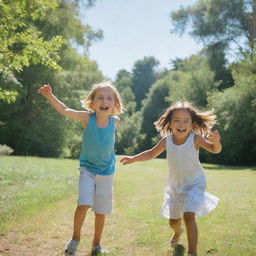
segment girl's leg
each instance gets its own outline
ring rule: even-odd
[[[101,238],[105,222],[105,215],[95,213],[95,230],[93,242],[93,247],[98,246],[96,245],[100,245]]]
[[[74,223],[73,234],[72,239],[75,240],[80,240],[81,232],[81,228],[85,219],[87,211],[90,207],[91,206],[85,205],[79,205],[81,206],[77,206],[74,216]]]
[[[198,235],[198,231],[196,222],[195,217],[195,213],[193,212],[185,212],[184,215],[184,220],[186,227],[188,243],[188,253],[194,255],[192,256],[196,256],[197,254],[197,249]]]
[[[173,241],[170,241],[170,242],[174,241],[172,242],[178,242],[179,239],[181,234],[181,220],[183,219],[179,218],[181,219],[169,219],[169,223],[170,227],[174,230],[174,234],[171,239]]]

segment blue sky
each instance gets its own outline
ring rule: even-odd
[[[117,72],[121,69],[131,70],[136,61],[146,56],[153,56],[160,61],[160,67],[164,67],[171,68],[170,59],[183,58],[199,51],[203,47],[187,34],[180,37],[178,35],[170,33],[172,26],[170,18],[171,11],[176,10],[181,6],[185,7],[194,4],[197,0],[97,0],[95,6],[87,11],[83,18],[85,23],[90,24],[93,29],[102,29],[104,33],[104,40],[94,43],[91,47],[89,53],[90,58],[97,61],[100,69],[106,77],[114,79]]]

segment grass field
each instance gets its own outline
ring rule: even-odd
[[[31,255],[38,256],[47,254],[49,256],[58,256],[62,255],[63,246],[71,234],[73,213],[75,207],[78,176],[77,166],[78,160],[47,159],[28,157],[0,157],[0,247],[0,255]],[[186,255],[186,235],[182,236],[180,247],[175,252],[171,249],[167,242],[171,234],[167,220],[162,218],[159,214],[162,202],[162,193],[167,179],[167,166],[165,160],[156,159],[146,162],[137,163],[129,166],[121,166],[118,162],[114,186],[114,207],[113,214],[107,220],[102,243],[110,250],[109,256],[179,256]],[[205,164],[204,166],[208,184],[207,191],[219,197],[220,201],[216,210],[204,217],[198,218],[199,236],[198,255],[223,256],[256,256],[256,199],[256,168],[233,167]],[[90,211],[83,228],[83,235],[77,256],[88,255],[93,233],[93,215]],[[8,245],[3,245],[4,239],[8,240]]]

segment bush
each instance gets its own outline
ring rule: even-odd
[[[1,145],[0,143],[0,155],[8,155],[12,154],[14,150],[10,147],[4,144],[5,145]]]

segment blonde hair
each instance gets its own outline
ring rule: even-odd
[[[93,85],[91,90],[85,100],[84,100],[83,104],[85,107],[87,109],[92,112],[94,112],[94,110],[92,106],[93,101],[97,92],[100,88],[111,88],[113,91],[115,99],[115,104],[113,116],[114,115],[122,114],[125,109],[123,105],[121,97],[115,86],[110,82],[109,81],[105,81],[97,84],[95,84]]]
[[[157,130],[160,134],[163,137],[171,134],[171,130],[170,125],[173,113],[177,110],[184,110],[188,112],[191,116],[192,121],[193,125],[192,132],[199,134],[203,136],[210,132],[212,127],[216,122],[216,117],[213,113],[213,111],[208,111],[202,112],[200,111],[189,102],[185,101],[179,101],[170,106],[166,111],[154,124]]]

